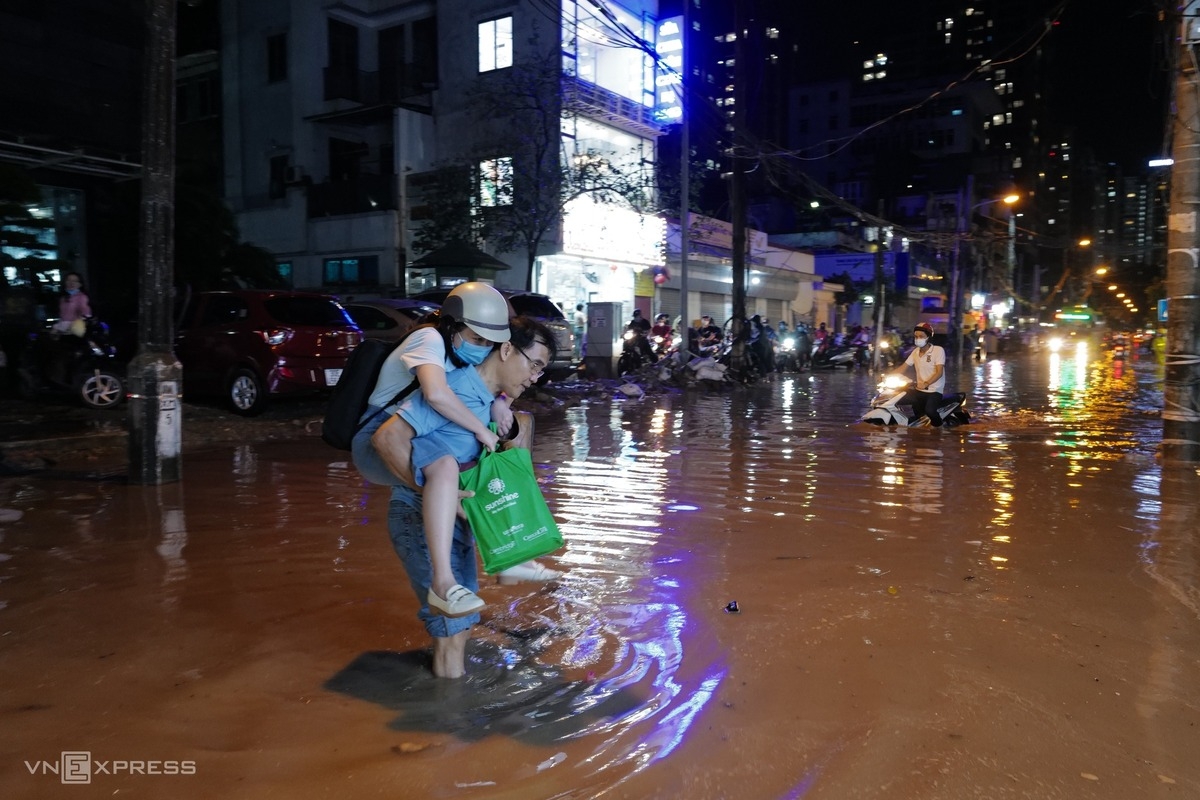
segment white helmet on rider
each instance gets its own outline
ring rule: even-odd
[[[493,286],[479,282],[466,282],[458,285],[449,293],[442,305],[442,313],[461,322],[484,339],[497,343],[507,342],[510,338],[509,317],[509,308],[506,300]]]

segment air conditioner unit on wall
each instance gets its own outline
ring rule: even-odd
[[[305,178],[304,168],[300,166],[288,166],[285,170],[284,181],[288,184],[295,184],[303,182]]]

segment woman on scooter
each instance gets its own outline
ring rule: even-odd
[[[75,272],[67,272],[63,280],[63,290],[60,297],[59,308],[59,318],[51,328],[56,333],[72,332],[79,336],[83,336],[86,330],[85,320],[92,316],[88,296],[83,290],[83,284],[81,276]]]
[[[929,323],[921,322],[914,326],[914,342],[916,346],[904,363],[891,374],[903,375],[909,366],[913,368],[915,375],[914,389],[909,392],[909,398],[914,412],[919,418],[915,425],[940,427],[943,421],[937,412],[942,400],[942,393],[945,383],[945,352],[943,348],[932,344],[933,329]]]

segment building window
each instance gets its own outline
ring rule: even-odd
[[[290,158],[287,154],[271,157],[269,164],[270,172],[269,177],[268,196],[272,199],[283,199],[286,195],[286,188],[287,174]]]
[[[513,62],[512,17],[508,16],[478,24],[479,73],[511,67]]]
[[[288,73],[288,65],[287,42],[286,34],[278,34],[267,37],[267,83],[274,83],[286,81]]]
[[[181,82],[176,86],[176,121],[181,124],[217,117],[219,113],[220,89],[216,75],[207,75]]]
[[[291,261],[276,262],[276,269],[279,276],[285,287],[289,288],[293,287],[293,265]]]
[[[378,256],[365,256],[349,258],[324,259],[323,284],[329,286],[362,285],[378,283]]]
[[[512,165],[512,157],[502,157],[494,159],[484,160],[479,163],[479,205],[483,207],[492,207],[512,204],[513,200]]]
[[[328,63],[324,73],[324,99],[328,100],[339,99],[360,100],[358,30],[352,25],[333,19],[327,19],[327,41]]]

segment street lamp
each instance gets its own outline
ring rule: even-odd
[[[1008,231],[1009,235],[1007,256],[1008,278],[1010,288],[1015,260],[1015,219],[1011,207],[1021,199],[1020,195],[1013,192],[1002,197],[985,200],[968,207],[964,214],[961,210],[961,192],[956,210],[956,234],[949,302],[949,312],[947,324],[948,342],[953,352],[957,352],[961,342],[961,325],[962,311],[960,283],[960,255],[961,241],[965,233],[962,229],[964,218],[969,221],[975,210],[999,203],[1009,206]],[[971,184],[968,183],[967,196],[971,194]]]
[[[1048,295],[1039,305],[1039,317],[1042,309],[1049,304],[1063,289],[1070,275],[1069,255],[1074,248],[1085,249],[1092,245],[1091,238],[1079,238],[1074,244],[1064,244],[1062,256],[1062,268],[1060,277],[1057,283]]]

